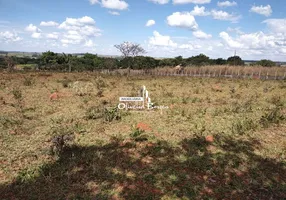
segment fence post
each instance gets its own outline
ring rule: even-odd
[[[259,72],[259,79],[261,79],[261,69]]]
[[[275,80],[277,80],[277,69],[275,72]]]
[[[268,79],[269,74],[267,70],[266,80],[267,79]]]

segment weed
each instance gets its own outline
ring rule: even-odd
[[[200,92],[199,88],[195,88],[194,93],[195,94],[199,94],[199,90]]]
[[[173,92],[164,92],[164,96],[167,97],[174,97],[174,96]]]
[[[38,175],[38,170],[36,169],[25,169],[21,170],[18,174],[16,178],[16,182],[21,183],[23,183],[31,181],[35,179]]]
[[[99,89],[96,95],[98,97],[103,97],[104,95],[103,94],[103,90],[101,89]]]
[[[64,88],[68,88],[69,86],[72,82],[72,81],[68,79],[64,79],[64,80],[57,81],[61,83]]]
[[[5,116],[0,116],[0,127],[4,129],[7,129],[11,127],[12,126],[16,125],[20,125],[21,123],[22,122],[14,118]]]
[[[104,117],[105,121],[110,122],[112,122],[114,120],[119,120],[121,119],[121,115],[119,110],[118,107],[112,107],[110,108],[105,108],[104,113]]]
[[[86,114],[86,118],[89,119],[98,119],[103,117],[103,110],[101,106],[92,106],[94,107],[90,107],[87,111]]]
[[[145,132],[146,131],[138,127],[134,127],[131,129],[133,129],[132,133],[130,135],[131,138],[138,142],[143,141],[149,140],[148,139],[148,137],[145,133],[144,135]]]
[[[277,106],[271,109],[263,115],[260,119],[260,121],[259,121],[262,126],[262,127],[267,128],[272,124],[278,124],[282,121],[285,120],[285,116],[281,113],[281,107]]]
[[[21,100],[22,98],[22,91],[18,88],[14,88],[12,91],[12,93],[15,99],[17,100]]]
[[[269,104],[270,103],[276,106],[277,107],[282,107],[284,104],[280,96],[274,95],[276,96],[274,96],[269,100]]]
[[[242,135],[246,133],[247,131],[254,130],[257,128],[257,125],[252,119],[246,118],[242,119],[239,119],[234,122],[233,121],[232,128],[232,132],[233,134],[237,134]]]
[[[206,126],[205,121],[200,122],[202,123],[195,123],[194,127],[194,131],[195,135],[200,137],[200,136],[204,135],[203,134],[206,130]]]
[[[188,102],[188,99],[190,98],[187,97],[183,97],[182,99],[182,103],[185,104],[189,103]]]
[[[198,103],[203,101],[201,99],[197,97],[193,97],[192,99],[191,97],[191,103],[197,103],[198,101]]]
[[[34,84],[34,79],[30,77],[24,77],[23,85],[26,86],[30,86]]]
[[[235,87],[231,87],[230,90],[230,94],[234,94],[236,91]]]
[[[98,77],[96,80],[96,85],[98,90],[99,89],[100,90],[102,88],[107,87],[107,83],[104,81],[102,77]]]

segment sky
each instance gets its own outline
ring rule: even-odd
[[[276,61],[286,61],[286,0],[238,0],[234,1],[202,0],[70,0],[0,0],[0,50],[15,51],[44,52],[49,50],[60,53],[91,53],[103,55],[121,55],[113,45],[122,43],[126,41],[139,44],[147,51],[146,56],[161,57],[174,57],[178,56],[189,57],[202,53],[212,58],[227,58],[235,53],[245,60],[250,60],[270,59]]]

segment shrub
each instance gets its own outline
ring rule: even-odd
[[[59,125],[61,126],[58,126],[52,127],[52,131],[51,132],[52,136],[51,140],[50,151],[52,155],[59,155],[64,149],[64,147],[68,146],[68,143],[74,141],[75,138],[73,128],[72,128],[65,126]]]
[[[50,150],[52,155],[59,155],[64,149],[68,144],[68,142],[70,142],[74,140],[74,138],[75,138],[73,133],[69,133],[71,134],[64,134],[52,137],[51,142]]]

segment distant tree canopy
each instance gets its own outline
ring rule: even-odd
[[[233,57],[229,57],[227,60],[227,64],[230,65],[239,66],[244,65],[244,61],[238,56],[231,56]]]
[[[113,57],[101,57],[95,54],[91,54],[89,53],[74,55],[49,51],[42,53],[38,58],[30,57],[0,56],[0,69],[12,69],[16,65],[21,65],[36,64],[39,66],[39,70],[70,71],[94,71],[102,69],[107,69],[112,70],[121,68],[122,69],[141,69],[146,70],[153,69],[157,67],[174,67],[178,65],[185,67],[213,65],[244,65],[244,61],[238,56],[233,56],[226,59],[221,58],[213,59],[210,58],[204,54],[201,54],[187,58],[184,58],[180,55],[173,58],[156,59],[149,56],[143,56],[139,55],[146,52],[140,45],[130,43],[124,43],[117,46],[122,53],[123,57],[111,58]],[[262,60],[254,64],[268,67],[275,66],[274,62],[270,60]]]
[[[259,65],[265,67],[271,67],[276,66],[276,63],[270,60],[262,59],[264,60],[261,60],[255,63],[257,65]]]

